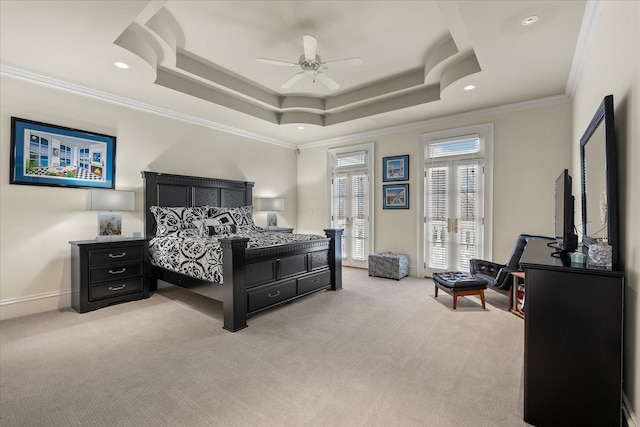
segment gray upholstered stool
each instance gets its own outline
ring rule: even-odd
[[[399,280],[408,275],[408,267],[409,263],[408,256],[404,254],[396,254],[387,252],[385,253],[377,253],[369,255],[368,260],[368,272],[369,276],[374,276],[394,279]]]

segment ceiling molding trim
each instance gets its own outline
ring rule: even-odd
[[[575,94],[581,74],[600,20],[603,4],[603,0],[595,0],[591,1],[587,1],[581,27],[579,33],[566,87],[564,92],[572,98]]]
[[[352,134],[298,145],[297,148],[301,150],[321,147],[343,143],[350,143],[355,140],[364,139],[370,139],[384,135],[412,131],[436,124],[449,122],[453,122],[464,119],[476,118],[480,119],[487,115],[503,113],[509,113],[564,104],[570,102],[572,98],[564,94],[549,97],[482,109],[416,122],[359,133]]]
[[[0,64],[0,75],[11,78],[91,98],[117,105],[138,110],[149,113],[158,115],[177,120],[198,125],[230,134],[291,149],[296,149],[298,145],[283,141],[229,126],[216,122],[181,113],[171,110],[155,106],[82,86],[2,64]]]

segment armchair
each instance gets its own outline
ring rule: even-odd
[[[525,247],[530,240],[539,239],[545,239],[553,242],[554,239],[548,237],[522,234],[519,235],[513,252],[509,260],[506,264],[499,264],[494,262],[477,259],[470,259],[470,274],[475,278],[485,280],[490,288],[504,294],[508,294],[512,284],[511,273],[520,270],[519,263]]]

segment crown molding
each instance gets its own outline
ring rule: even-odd
[[[130,99],[50,77],[6,65],[0,63],[0,75],[7,77],[70,93],[95,99],[113,104],[146,112],[224,132],[230,134],[247,138],[291,149],[296,149],[298,145],[243,130],[212,121]]]
[[[575,94],[581,74],[599,22],[603,5],[603,0],[594,0],[592,1],[587,1],[582,23],[578,37],[575,50],[565,91],[568,96],[573,97]]]

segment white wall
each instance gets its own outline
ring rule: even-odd
[[[422,167],[418,163],[420,134],[487,123],[494,123],[494,170],[493,209],[494,214],[493,259],[505,262],[513,250],[518,233],[553,235],[554,216],[554,181],[563,169],[571,167],[571,148],[574,144],[571,133],[571,107],[569,101],[561,104],[527,109],[498,110],[433,121],[413,130],[380,135],[373,138],[358,138],[329,146],[302,148],[298,163],[298,198],[300,205],[298,216],[298,229],[303,232],[329,226],[327,187],[327,149],[337,147],[375,141],[375,192],[373,200],[375,211],[375,250],[409,254],[411,273],[416,273],[418,237],[416,232],[421,200],[417,192]],[[382,158],[388,156],[410,154],[410,210],[382,210]]]
[[[621,258],[625,271],[624,358],[623,362],[624,380],[623,388],[631,410],[636,415],[640,407],[640,394],[637,389],[640,379],[638,344],[640,340],[637,315],[640,281],[640,178],[640,33],[640,1],[603,1],[597,29],[587,55],[574,98],[573,109],[573,140],[579,140],[603,97],[610,94],[614,95],[614,112],[618,154],[618,174],[620,206],[620,222]],[[574,145],[573,156],[574,170],[580,171],[579,150]]]
[[[9,185],[10,117],[14,116],[48,123],[117,136],[116,153],[116,189],[136,191],[136,211],[123,213],[123,234],[128,236],[143,229],[143,207],[141,171],[148,170],[160,172],[255,181],[254,197],[281,196],[286,199],[286,211],[279,213],[279,225],[295,226],[297,220],[296,161],[295,151],[203,127],[82,96],[13,79],[3,78],[0,82],[0,119],[1,129],[0,159],[0,317],[6,318],[70,306],[70,240],[93,239],[97,233],[97,212],[85,211],[86,189]],[[257,225],[266,225],[266,212],[257,212],[255,216]]]

